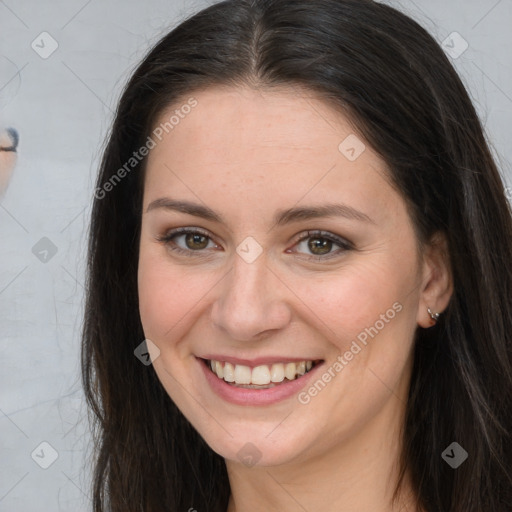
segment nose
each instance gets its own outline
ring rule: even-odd
[[[273,332],[284,328],[290,323],[291,315],[290,307],[286,300],[286,288],[277,276],[276,271],[269,268],[264,253],[255,261],[249,264],[237,255],[232,269],[222,281],[222,289],[211,310],[211,320],[216,327],[223,331],[223,335],[233,340],[244,341],[255,341]]]

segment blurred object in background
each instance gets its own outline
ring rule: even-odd
[[[13,128],[9,128],[5,129],[0,129],[0,199],[4,194],[10,181],[17,159],[17,150],[19,139],[18,132]]]

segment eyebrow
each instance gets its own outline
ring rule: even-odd
[[[296,207],[277,211],[273,220],[274,225],[281,226],[295,222],[324,217],[343,217],[349,219],[375,224],[374,220],[364,213],[350,206],[344,204],[328,203],[330,204],[312,206]],[[162,209],[179,212],[199,217],[211,221],[219,223],[225,223],[223,217],[208,207],[194,202],[173,200],[169,198],[160,198],[151,202],[148,206],[146,212],[157,209]]]

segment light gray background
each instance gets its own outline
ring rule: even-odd
[[[82,321],[85,238],[100,151],[122,86],[150,45],[186,16],[213,2],[176,0],[123,1],[119,0],[75,0],[44,2],[36,0],[0,0],[0,127],[14,126],[20,133],[19,160],[11,184],[0,204],[0,333],[1,344],[0,405],[0,512],[91,511],[89,479],[91,449],[79,372],[80,330]],[[512,126],[512,0],[407,0],[387,2],[419,20],[440,42],[452,40],[456,52],[463,48],[456,32],[468,43],[468,49],[453,61],[468,88],[485,125],[507,184],[512,186],[512,146],[509,139]],[[30,45],[46,30],[59,44],[54,54],[44,60]],[[42,237],[50,238],[58,252],[44,263],[31,250]],[[47,470],[39,466],[51,463]]]

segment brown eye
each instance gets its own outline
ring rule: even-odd
[[[197,256],[206,255],[211,251],[207,251],[204,249],[214,248],[218,249],[219,247],[212,241],[210,236],[197,228],[178,228],[168,232],[162,236],[158,236],[157,240],[166,246],[170,250],[178,254],[188,256]]]
[[[296,241],[296,248],[293,252],[302,253],[300,254],[306,253],[306,257],[313,260],[326,260],[332,257],[340,256],[345,252],[354,248],[352,243],[338,236],[328,232],[320,231],[309,231]]]
[[[209,238],[207,236],[197,233],[189,233],[185,235],[185,242],[188,249],[194,250],[198,250],[203,249],[207,247]]]
[[[331,250],[333,245],[332,241],[326,238],[318,237],[314,238],[309,238],[308,246],[312,253],[316,255],[321,255],[329,253]]]

